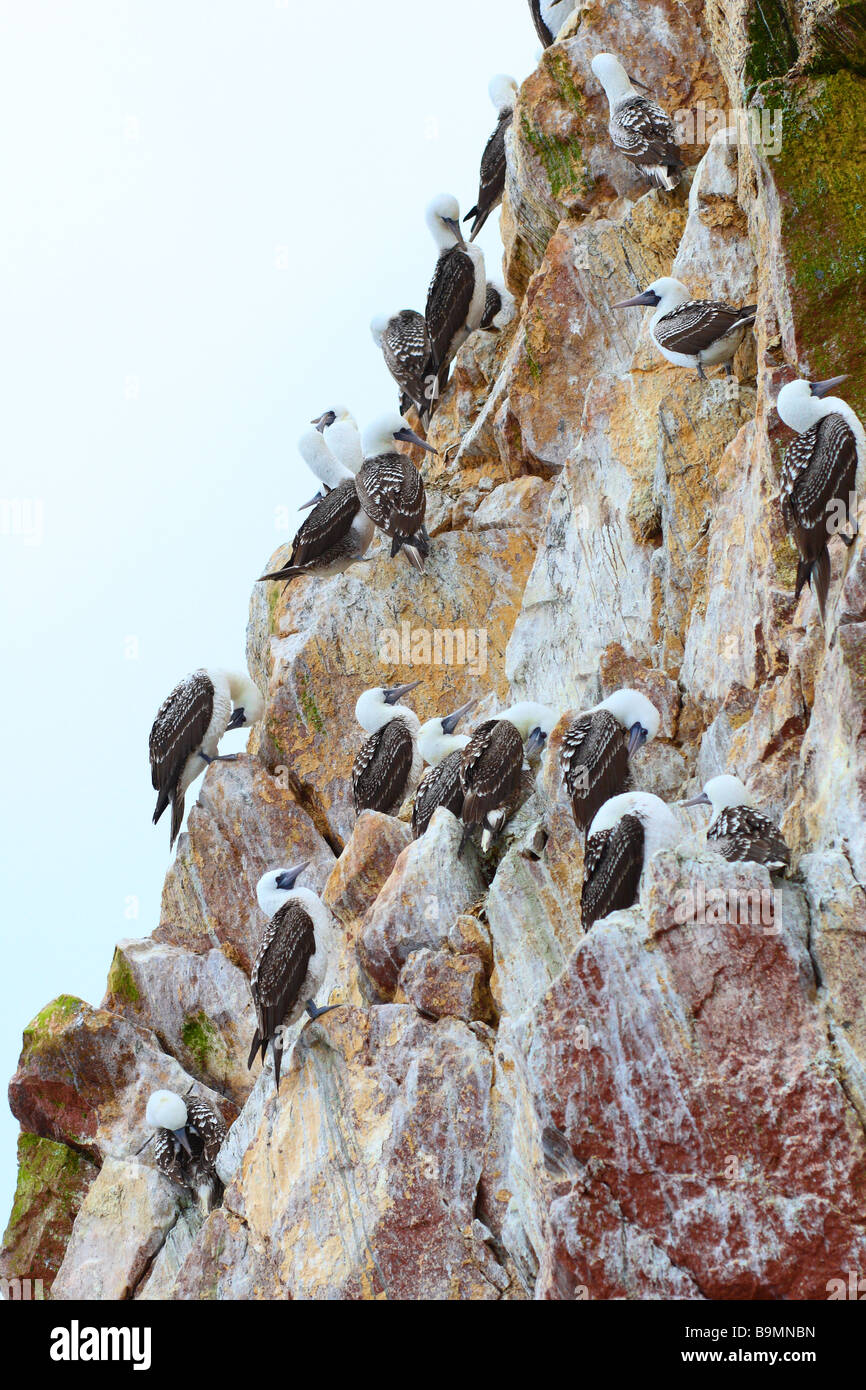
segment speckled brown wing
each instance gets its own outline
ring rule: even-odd
[[[274,1041],[275,1080],[278,1088],[281,1056],[277,1032],[297,1002],[308,970],[310,958],[315,953],[315,938],[312,918],[298,903],[290,901],[277,911],[266,928],[252,972],[250,984],[258,1024],[251,1048],[248,1065],[252,1065],[255,1054],[260,1048],[263,1060],[268,1041]]]
[[[599,710],[578,717],[573,721],[562,740],[560,758],[562,771],[576,826],[583,831],[590,825],[597,811],[611,797],[627,790],[630,780],[627,732],[608,710]]]
[[[153,819],[157,822],[171,799],[188,758],[199,749],[213,716],[215,692],[213,682],[204,669],[198,669],[177,685],[160,707],[150,733],[149,752],[153,787],[159,793]]]
[[[475,205],[466,215],[464,221],[472,219],[471,238],[475,238],[503,197],[506,175],[506,158],[505,135],[513,120],[513,107],[508,107],[501,112],[497,124],[486,145],[481,159],[478,197]]]
[[[760,863],[778,871],[785,871],[790,865],[790,850],[775,823],[761,811],[749,806],[737,806],[724,809],[713,823],[707,833],[707,845],[728,860]]]
[[[465,327],[475,290],[475,268],[471,257],[457,245],[439,256],[428,294],[425,316],[431,347],[431,358],[426,375],[436,372],[450,360],[452,344],[455,338]]]
[[[456,750],[449,754],[437,765],[428,769],[420,781],[413,804],[412,823],[413,834],[416,838],[424,834],[435,811],[442,805],[456,816],[461,814],[464,796],[460,775],[462,750]]]
[[[391,721],[365,741],[355,758],[352,775],[354,804],[356,815],[366,808],[388,814],[398,809],[405,795],[413,760],[413,742],[411,734],[400,718]]]
[[[657,342],[668,350],[688,355],[696,355],[727,335],[738,324],[745,324],[755,317],[756,306],[748,306],[738,309],[717,301],[691,301],[674,308],[655,323],[653,332]]]
[[[614,911],[632,906],[637,896],[643,864],[644,829],[639,817],[627,814],[611,829],[591,834],[587,841],[581,899],[581,915],[583,930],[587,932],[594,923]]]
[[[507,719],[485,721],[477,728],[461,756],[461,781],[464,791],[462,818],[466,826],[481,824],[489,813],[505,804],[519,788],[524,751],[523,741],[517,729]]]
[[[361,504],[372,521],[389,536],[410,538],[423,527],[426,510],[426,496],[423,479],[419,471],[408,457],[396,451],[376,456],[365,461],[355,481]]]

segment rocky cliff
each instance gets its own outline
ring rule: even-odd
[[[581,6],[521,89],[509,142],[503,229],[506,275],[520,314],[501,335],[478,332],[464,346],[430,433],[440,457],[424,456],[433,554],[420,578],[378,549],[372,562],[334,578],[255,588],[248,635],[249,668],[268,697],[267,716],[244,759],[210,767],[165,884],[160,925],[148,939],[118,943],[101,1006],[60,997],[29,1024],[9,1100],[21,1124],[19,1189],[4,1243],[3,1273],[42,1276],[56,1298],[825,1298],[829,1279],[866,1267],[866,554],[835,554],[828,641],[810,592],[793,602],[796,555],[778,512],[780,456],[789,436],[772,408],[782,383],[848,371],[847,400],[866,414],[866,35],[862,5],[629,0]],[[349,774],[359,735],[349,715],[361,688],[423,676],[414,705],[423,718],[480,695],[482,711],[527,696],[573,713],[625,683],[647,691],[662,712],[661,735],[634,761],[638,784],[676,802],[720,770],[736,770],[785,831],[795,868],[783,886],[758,865],[730,864],[706,851],[702,812],[683,812],[683,844],[653,860],[638,904],[582,934],[578,920],[583,848],[558,781],[555,734],[534,790],[491,861],[481,861],[444,810],[417,843],[402,819],[352,813]],[[301,1029],[277,1097],[270,1067],[245,1069],[253,1018],[247,978],[263,924],[253,890],[264,869],[304,858],[343,935],[327,988],[344,1007]],[[760,305],[754,334],[738,355],[734,383],[670,367],[655,351],[640,313],[610,307],[668,273],[701,294]],[[147,1093],[159,1085],[186,1091],[193,1080],[233,1124],[220,1161],[225,1200],[204,1220],[140,1150]],[[598,50],[619,52],[669,111],[690,114],[689,173],[675,193],[654,192],[609,146],[606,104],[588,70]],[[714,115],[746,108],[750,118],[731,131]]]

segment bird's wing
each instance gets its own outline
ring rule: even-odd
[[[152,784],[157,792],[168,792],[173,789],[189,756],[199,749],[212,719],[214,708],[214,686],[206,671],[200,668],[180,682],[163,703],[159,710],[151,730],[149,744]]]
[[[622,726],[609,711],[601,710],[579,717],[570,726],[562,740],[561,765],[576,824],[583,829],[590,824],[596,812],[605,801],[625,790],[629,780],[628,737]]]
[[[676,143],[673,124],[668,114],[654,102],[644,97],[636,95],[619,105],[610,123],[611,138],[615,147],[633,159],[639,159],[641,163],[682,166],[682,159]]]
[[[612,829],[590,835],[587,842],[581,898],[581,914],[583,930],[587,931],[597,920],[618,909],[630,907],[636,899],[643,863],[644,829],[639,817],[626,814]]]
[[[424,316],[412,310],[403,310],[390,321],[383,342],[383,351],[388,368],[397,383],[416,405],[425,405],[425,367],[430,355],[430,343]]]
[[[754,807],[740,806],[724,810],[710,828],[707,835],[708,845],[728,860],[736,861],[743,860],[766,864],[780,864],[786,867],[790,864],[790,851],[778,827],[767,815]]]
[[[185,1155],[183,1150],[179,1150],[170,1131],[161,1128],[156,1130],[153,1142],[153,1152],[156,1165],[160,1171],[172,1181],[181,1185],[186,1185],[187,1177],[184,1161]]]
[[[475,207],[467,213],[465,220],[473,216],[472,237],[482,228],[490,213],[502,198],[506,177],[506,159],[505,134],[513,119],[513,108],[507,108],[501,113],[495,129],[488,140],[481,159],[478,196]]]
[[[298,903],[290,901],[278,910],[271,920],[263,938],[251,977],[251,989],[258,1022],[258,1030],[262,1040],[272,1039],[297,1000],[306,976],[310,958],[315,953],[315,939],[312,918]]]
[[[402,719],[395,718],[365,741],[355,758],[352,775],[354,802],[356,814],[365,808],[387,813],[402,800],[411,769],[413,757],[413,739]]]
[[[424,833],[436,809],[443,805],[455,815],[460,815],[463,802],[463,791],[460,779],[461,749],[451,753],[436,766],[429,768],[419,783],[413,806],[412,819],[413,834],[417,837]]]
[[[222,1116],[206,1101],[196,1096],[186,1101],[189,1124],[194,1127],[202,1141],[202,1157],[205,1165],[212,1169],[227,1132],[227,1128]]]
[[[389,452],[366,461],[355,480],[361,504],[372,521],[389,535],[411,536],[423,526],[426,510],[426,496],[423,479],[419,471],[407,456],[397,452]]]
[[[301,526],[294,539],[289,565],[301,566],[324,554],[343,539],[349,531],[361,505],[354,479],[346,479],[328,493],[312,510]]]
[[[834,412],[823,417],[818,423],[795,438],[786,451],[782,472],[783,507],[787,506],[800,529],[809,532],[820,528],[822,537],[826,529],[827,508],[835,498],[843,498],[846,502],[855,485],[857,462],[857,446],[854,434],[844,417]]]
[[[476,729],[469,744],[462,750],[460,776],[465,795],[461,814],[465,824],[480,824],[490,812],[505,804],[519,787],[524,751],[523,742],[518,731],[507,719],[486,721]]]
[[[653,330],[657,342],[668,350],[689,355],[697,354],[728,334],[736,325],[748,323],[754,318],[757,306],[745,306],[738,309],[718,301],[690,301],[676,307],[657,321]]]
[[[470,256],[458,245],[439,255],[428,295],[425,317],[431,345],[431,367],[436,370],[446,361],[455,335],[464,328],[474,294],[475,282],[475,266]]]
[[[541,0],[529,0],[530,8],[536,32],[540,41],[545,47],[549,47],[554,41],[554,36],[544,20],[541,9]]]

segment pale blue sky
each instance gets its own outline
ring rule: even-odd
[[[115,940],[154,929],[168,856],[168,823],[154,827],[146,740],[157,706],[179,678],[201,664],[241,666],[251,584],[279,540],[274,511],[312,494],[293,443],[313,414],[344,401],[362,423],[394,404],[395,390],[368,333],[374,312],[423,305],[434,253],[422,212],[433,193],[454,191],[465,211],[475,199],[478,159],[495,120],[486,82],[498,70],[525,78],[538,46],[525,0],[330,0],[138,0],[3,0],[0,4],[0,347],[2,483],[0,487],[0,614],[5,650],[2,707],[3,972],[0,981],[0,1073],[14,1072],[23,1026],[52,998],[65,991],[99,1004]],[[0,1128],[0,1219],[6,1220],[13,1186],[16,1124],[3,1107]],[[490,273],[501,273],[497,214],[481,235]],[[223,749],[242,747],[246,735],[232,734]],[[138,900],[138,920],[125,918],[130,900]]]

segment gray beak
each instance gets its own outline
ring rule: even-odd
[[[175,1137],[189,1156],[192,1157],[192,1152],[185,1126],[173,1131]]]
[[[628,745],[627,750],[629,758],[640,747],[645,743],[648,737],[648,731],[639,722],[632,725],[629,731]]]
[[[651,290],[647,290],[642,293],[629,299],[610,306],[614,309],[619,309],[629,307],[651,307],[660,304],[660,296]]]
[[[299,510],[307,510],[315,506],[324,499],[330,489],[324,489],[319,492],[310,500],[299,506]]]
[[[410,683],[395,686],[384,690],[384,697],[385,703],[392,705],[396,703],[404,696],[421,684],[421,678]]]
[[[530,733],[526,745],[526,752],[527,758],[542,751],[546,745],[547,736],[539,727],[535,727]]]
[[[297,879],[300,875],[308,866],[311,861],[305,861],[297,865],[278,874],[275,881],[278,889],[285,890],[290,890],[294,885]]]
[[[246,717],[244,708],[241,706],[234,710],[227,725],[227,731],[244,727]]]
[[[457,237],[460,244],[465,246],[465,242],[459,221],[449,218],[443,218],[442,221],[448,228],[454,232]]]
[[[310,422],[321,432],[334,423],[336,416],[334,410],[324,412],[320,417],[315,418]]]
[[[702,805],[712,805],[710,799],[706,793],[702,791],[701,793],[694,797],[681,803],[686,808],[694,807]]]
[[[812,395],[819,398],[826,396],[835,388],[848,379],[848,374],[838,376],[825,380],[810,383],[810,390]]]
[[[134,1156],[139,1156],[144,1150],[152,1141],[154,1137],[153,1132],[144,1142],[140,1148],[135,1152]]]
[[[407,425],[394,433],[394,438],[400,441],[414,444],[429,452],[436,454],[438,452]]]
[[[477,697],[473,697],[450,715],[442,719],[442,728],[444,733],[449,735],[453,733],[461,718],[478,703]]]
[[[645,92],[650,91],[650,88],[639,80],[632,76],[629,79],[634,86]]]

